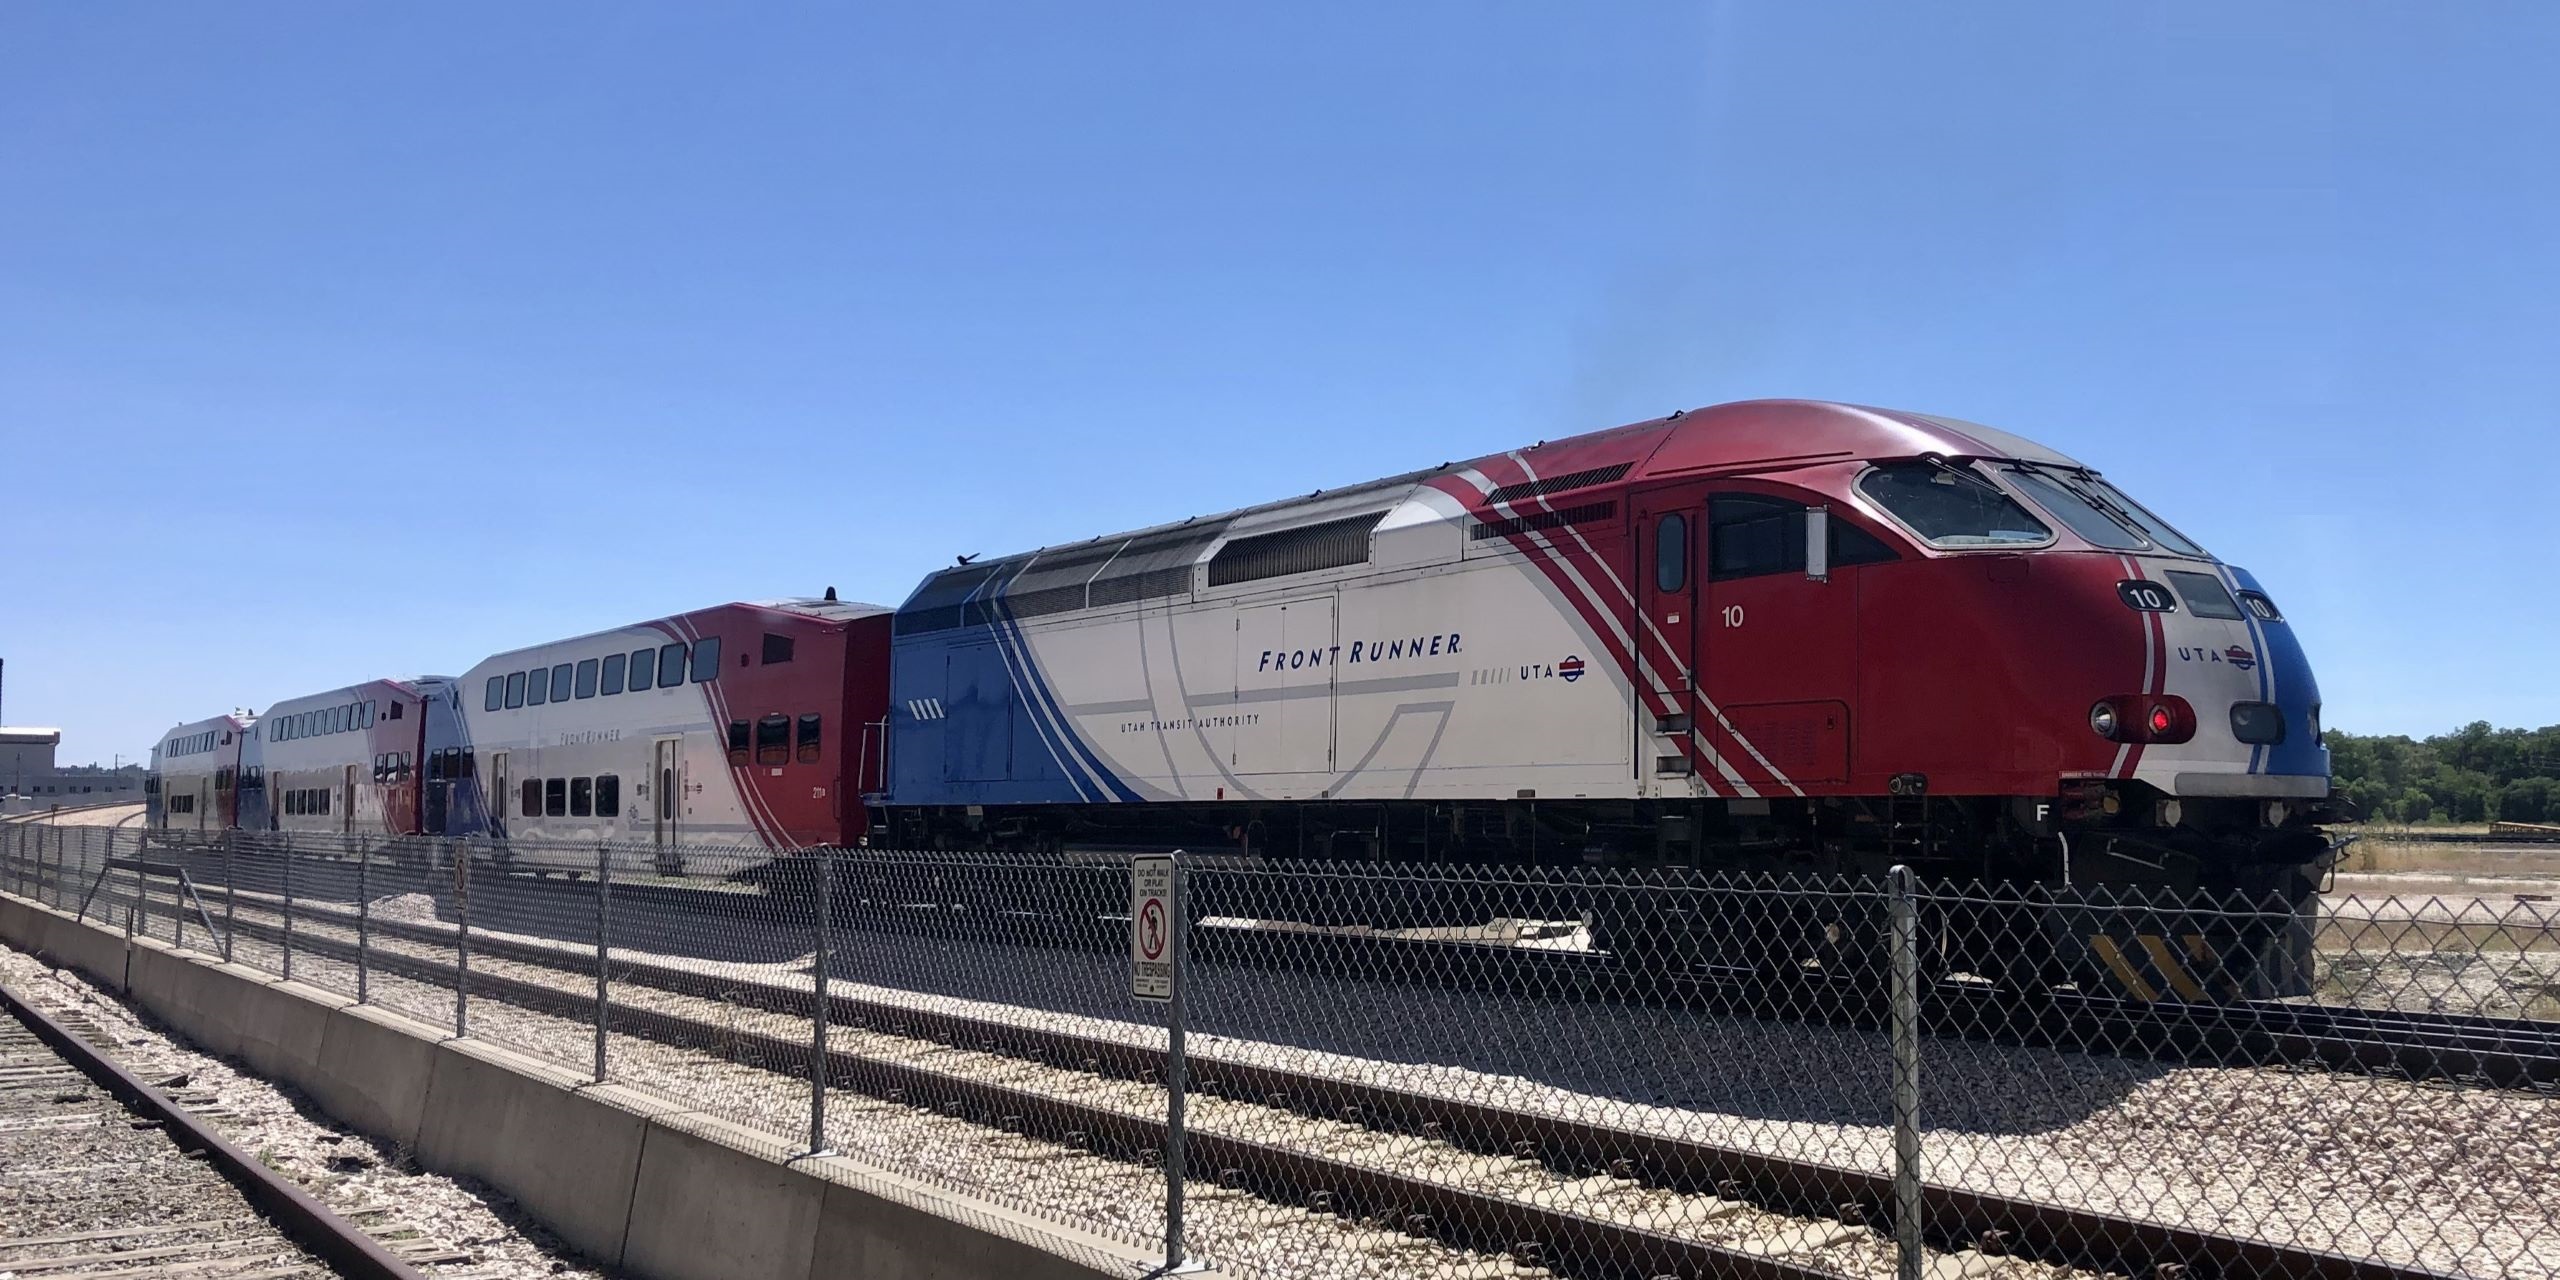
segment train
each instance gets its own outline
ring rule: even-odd
[[[420,697],[395,746],[379,717],[321,738],[338,756],[295,760],[295,778],[332,769],[341,829],[562,842],[633,839],[670,851],[707,838],[786,857],[807,848],[1184,849],[1259,859],[1675,868],[1712,872],[1871,877],[1898,863],[1939,879],[2075,890],[2111,886],[2308,904],[2336,849],[2318,687],[2301,644],[2270,593],[2084,464],[2029,439],[1958,418],[1821,401],[1769,400],[1711,406],[1278,502],[934,569],[894,609],[823,599],[728,605],[492,656],[459,676],[376,686],[362,703]],[[170,803],[206,721],[177,727],[156,752],[152,825],[186,825]],[[2279,971],[2283,940],[2190,942],[2198,967],[2251,976]],[[2176,949],[2100,946],[2126,985],[2182,986]],[[1676,947],[1677,922],[1613,920],[1598,927],[1621,950]],[[253,771],[277,747],[268,717],[227,721]],[[195,819],[284,825],[300,815],[218,801]]]

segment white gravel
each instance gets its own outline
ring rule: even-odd
[[[2482,1276],[2560,1276],[2560,1098],[2313,1072],[2203,1068],[1932,1039],[1923,1066],[1926,1177],[1931,1182]],[[1426,991],[1276,972],[1211,979],[1195,995],[1191,1051],[1206,1064],[1244,1062],[1879,1172],[1890,1170],[1886,1050],[1875,1034],[1670,1011]],[[1120,958],[930,938],[854,936],[839,970],[877,979],[833,988],[867,1000],[1160,1048],[1162,1029],[1129,1019]],[[807,988],[806,961],[748,966],[653,954],[646,958],[750,982]],[[615,1059],[652,1074],[678,1069],[665,1048],[616,1042]],[[585,947],[511,934],[501,936],[582,956]],[[564,1039],[548,1052],[583,1063],[587,1048]],[[426,1006],[451,997],[424,990],[404,999]],[[652,999],[626,984],[622,999]],[[735,1019],[779,1016],[734,1009]]]
[[[292,1177],[324,1203],[394,1248],[424,1243],[465,1256],[421,1268],[440,1280],[530,1280],[532,1277],[600,1277],[608,1274],[576,1256],[504,1197],[470,1180],[450,1179],[416,1170],[409,1152],[379,1143],[328,1121],[301,1095],[234,1068],[160,1030],[116,996],[70,970],[54,969],[13,948],[0,946],[0,975],[27,1000],[50,1013],[83,1014],[89,1021],[110,1033],[119,1059],[149,1082],[175,1081],[181,1077],[192,1107],[205,1114],[236,1143]],[[227,1210],[188,1204],[177,1209],[200,1219],[224,1216]],[[8,1234],[35,1234],[22,1228],[15,1208],[0,1214]],[[194,1108],[193,1099],[211,1096],[213,1107]],[[0,1188],[13,1181],[0,1171]]]
[[[2482,1276],[2560,1276],[2560,1097],[2308,1071],[2201,1067],[1933,1039],[1923,1058],[1924,1175],[1931,1182]],[[1206,985],[1195,995],[1192,1052],[1206,1064],[1238,1061],[1879,1172],[1890,1171],[1889,1061],[1877,1034],[1611,1005],[1572,1005],[1276,973]],[[1162,1029],[1126,1017],[1121,958],[917,938],[848,939],[845,970],[882,975],[878,984],[833,983],[834,990],[868,1000],[1161,1048]],[[650,954],[649,960],[721,973],[735,980],[806,988],[805,962],[756,966]],[[585,948],[507,934],[576,955]]]

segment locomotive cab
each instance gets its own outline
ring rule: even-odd
[[[1872,768],[1893,771],[1905,791],[2010,798],[1998,813],[1977,802],[1947,830],[1924,818],[1919,863],[1947,876],[1976,874],[2078,900],[2095,893],[2105,907],[2041,914],[2039,931],[2063,969],[2134,995],[2281,994],[2299,990],[2309,941],[2300,919],[2333,849],[2319,825],[2333,815],[2318,691],[2300,645],[2276,603],[2247,571],[2223,563],[2092,470],[2040,450],[2026,456],[1923,456],[1872,463],[1853,484],[1860,505],[1892,521],[1919,568],[1870,573],[1861,600],[1861,635]],[[1988,950],[2019,946],[2020,920],[1981,924]],[[2231,913],[2267,912],[2277,925],[2233,930]],[[1954,859],[1929,857],[1929,838],[1943,838]]]

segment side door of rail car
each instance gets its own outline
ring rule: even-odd
[[[1629,633],[1637,652],[1635,732],[1639,746],[1635,765],[1639,788],[1652,794],[1680,797],[1700,794],[1692,735],[1708,654],[1700,645],[1701,578],[1699,549],[1704,546],[1706,485],[1689,482],[1635,494],[1629,507],[1634,527],[1628,540],[1636,559],[1629,576],[1636,585],[1637,608]]]
[[[1704,630],[1701,642],[1711,657],[1707,693],[1737,767],[1749,778],[1774,778],[1775,794],[1787,794],[1788,786],[1830,786],[1847,782],[1856,676],[1857,566],[1892,557],[1882,543],[1807,495],[1771,487],[1723,487],[1708,496],[1704,566]],[[1809,512],[1822,510],[1826,542],[1822,564],[1809,563]]]
[[[510,752],[496,751],[490,755],[489,782],[483,801],[489,839],[504,840],[508,838],[509,820],[514,802],[510,765]]]

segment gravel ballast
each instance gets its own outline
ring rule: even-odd
[[[79,1015],[111,1036],[117,1058],[148,1083],[179,1082],[191,1098],[210,1095],[218,1104],[202,1110],[227,1137],[293,1179],[328,1206],[388,1245],[429,1244],[451,1259],[422,1267],[429,1275],[450,1280],[529,1280],[534,1277],[601,1277],[608,1274],[568,1250],[501,1195],[476,1184],[418,1171],[407,1151],[386,1146],[326,1120],[298,1093],[273,1085],[160,1030],[121,998],[69,970],[53,968],[20,951],[0,945],[0,977],[31,1004],[54,1016]],[[172,1199],[171,1211],[209,1220],[229,1214],[186,1199]],[[13,1199],[7,1235],[42,1234],[19,1224]],[[13,1182],[22,1166],[13,1151],[0,1185]],[[206,1175],[237,1199],[237,1190],[207,1169]],[[120,1166],[111,1166],[95,1176],[121,1177]]]

